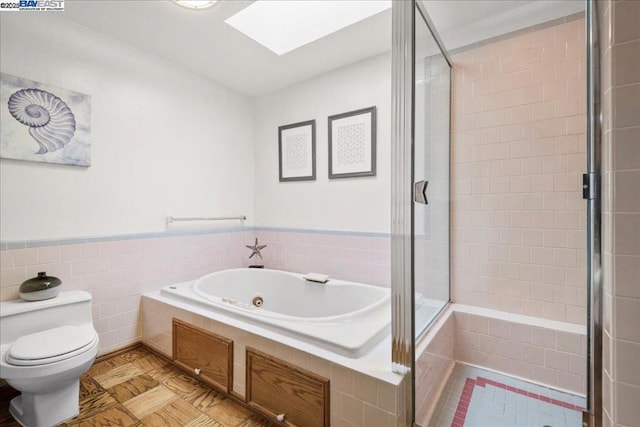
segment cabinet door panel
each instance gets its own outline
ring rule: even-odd
[[[178,366],[198,376],[203,381],[218,389],[227,393],[231,393],[233,369],[233,342],[230,340],[184,322],[178,319],[173,319],[173,359]]]
[[[246,377],[247,403],[259,410],[273,420],[280,414],[284,414],[284,425],[289,426],[312,427],[329,427],[329,380],[248,347],[246,354]]]

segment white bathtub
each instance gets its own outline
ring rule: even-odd
[[[266,269],[234,269],[213,273],[194,281],[164,287],[160,292],[163,297],[184,301],[207,307],[214,311],[291,334],[296,337],[349,357],[360,357],[385,336],[389,333],[390,315],[390,291],[384,288],[332,279],[323,284],[306,281],[298,274]],[[261,298],[263,303],[259,308],[253,304],[254,298]]]

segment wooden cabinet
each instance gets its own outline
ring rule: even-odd
[[[246,349],[246,400],[249,405],[262,413],[272,421],[281,421],[280,425],[306,427],[329,427],[329,380],[251,348]],[[284,415],[284,421],[278,420],[278,415]]]
[[[233,370],[233,342],[228,339],[174,318],[172,327],[173,337],[173,361],[179,367],[196,375],[204,382],[225,393],[231,393]]]

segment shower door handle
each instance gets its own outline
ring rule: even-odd
[[[414,183],[414,202],[427,205],[428,201],[426,194],[427,187],[429,182],[427,180],[423,180]]]

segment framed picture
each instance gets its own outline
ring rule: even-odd
[[[316,158],[315,151],[316,147],[315,132],[315,120],[302,122],[278,127],[279,133],[279,182],[312,180],[316,180]]]
[[[329,179],[371,176],[376,176],[376,106],[331,116],[328,119]]]
[[[0,158],[78,166],[91,166],[91,146],[90,142],[91,124],[91,97],[85,94],[16,76],[0,73],[0,121],[2,125],[0,129]]]

